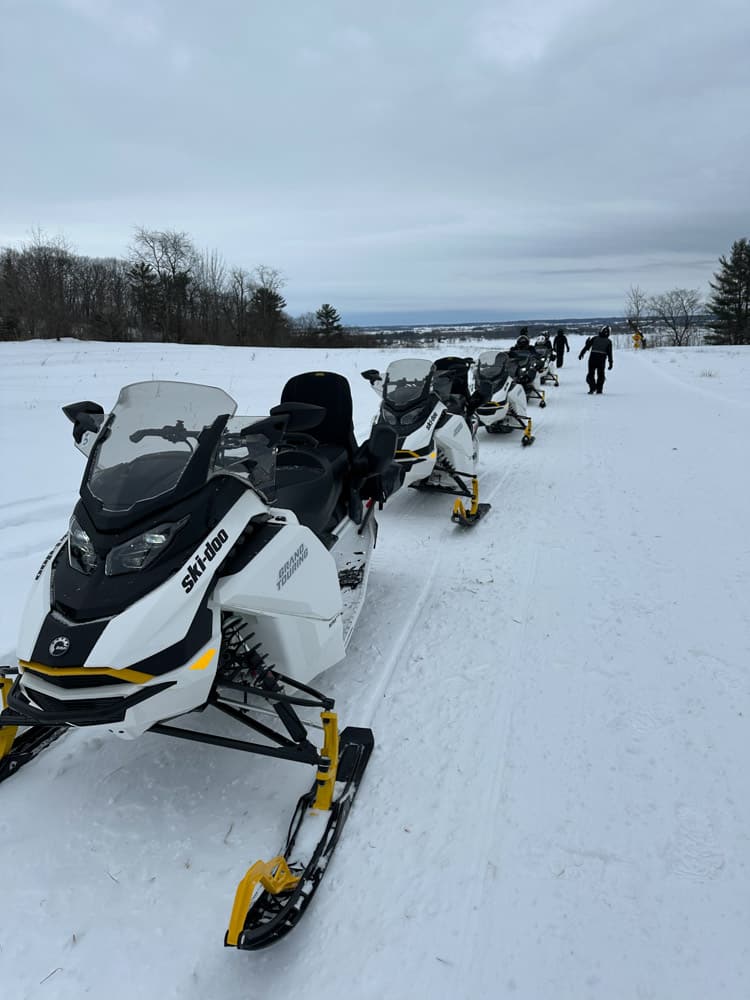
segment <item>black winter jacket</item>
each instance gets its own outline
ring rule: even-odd
[[[587,340],[586,344],[578,356],[580,361],[590,349],[592,355],[597,354],[605,354],[610,366],[613,364],[612,344],[610,338],[601,334],[597,334]]]

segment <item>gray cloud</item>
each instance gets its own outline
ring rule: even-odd
[[[750,138],[750,66],[746,53],[750,11],[744,0],[724,0],[688,10],[682,1],[617,3],[613,0],[511,0],[457,5],[446,0],[303,3],[173,0],[6,0],[0,6],[0,83],[6,96],[2,125],[4,155],[0,164],[0,243],[18,242],[34,224],[65,233],[84,254],[123,254],[135,224],[185,229],[203,246],[217,247],[232,264],[272,263],[287,275],[289,308],[301,312],[329,299],[348,317],[481,310],[489,315],[616,312],[633,281],[657,292],[676,285],[705,287],[720,254],[750,230],[750,187],[746,180]]]

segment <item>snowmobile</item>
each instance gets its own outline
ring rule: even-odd
[[[311,789],[299,799],[283,850],[270,861],[253,864],[238,887],[224,944],[249,951],[273,942],[294,928],[317,888],[336,845],[374,746],[372,730],[348,726],[340,732],[333,700],[309,685],[318,674],[342,660],[363,603],[377,529],[374,510],[398,484],[394,430],[379,424],[360,448],[354,440],[350,386],[342,375],[315,372],[288,381],[279,404],[266,417],[236,417],[236,402],[220,388],[158,380],[125,386],[110,414],[90,400],[65,406],[77,446],[88,460],[67,535],[49,552],[37,574],[20,625],[17,668],[3,668],[0,727],[0,779],[14,773],[70,727],[99,726],[126,740],[148,732],[306,764],[317,770]],[[253,733],[252,739],[231,738],[209,730],[216,710]],[[209,710],[200,731],[190,726],[189,712]],[[307,726],[322,724],[322,748],[312,744]],[[320,723],[303,721],[304,711],[320,713]]]
[[[509,350],[509,358],[516,363],[516,372],[515,377],[524,390],[527,401],[531,399],[538,399],[540,408],[546,408],[545,390],[541,386],[540,374],[543,367],[543,362],[532,346],[520,347],[516,345]]]
[[[536,353],[540,360],[541,364],[539,371],[539,379],[541,384],[544,385],[550,382],[557,387],[559,387],[559,379],[554,368],[552,367],[554,356],[554,350],[552,345],[548,338],[541,337],[536,340],[534,347]]]
[[[479,502],[477,470],[477,405],[489,398],[491,390],[489,383],[472,392],[469,385],[469,374],[473,360],[469,358],[446,357],[433,362],[423,359],[404,359],[390,363],[383,377],[377,370],[371,369],[361,374],[383,399],[374,425],[392,427],[398,435],[395,459],[404,472],[404,484],[415,489],[448,493],[458,497],[453,506],[452,522],[471,527],[486,514],[491,505]]]
[[[514,430],[522,430],[521,444],[525,446],[532,444],[535,438],[532,432],[532,421],[527,412],[526,395],[522,386],[514,378],[516,363],[511,361],[507,353],[491,350],[480,353],[476,363],[476,370],[478,379],[489,383],[492,388],[491,398],[477,406],[476,415],[479,422],[489,433],[510,433]]]

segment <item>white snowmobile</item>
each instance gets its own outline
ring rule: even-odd
[[[469,374],[473,359],[447,357],[434,362],[424,359],[407,359],[391,362],[383,376],[373,369],[361,373],[383,399],[375,425],[392,427],[398,435],[396,461],[404,471],[404,484],[413,488],[448,493],[458,497],[454,504],[452,521],[470,527],[483,517],[491,507],[479,501],[477,470],[478,448],[476,407],[489,396],[490,387],[482,385],[473,393],[469,386]]]
[[[510,359],[516,363],[515,379],[523,387],[527,401],[531,399],[538,399],[540,408],[546,408],[545,390],[541,386],[540,374],[543,367],[543,361],[530,344],[523,346],[516,344],[508,351]]]
[[[534,349],[540,360],[539,377],[540,383],[544,385],[550,382],[557,387],[559,387],[559,378],[553,365],[554,354],[554,350],[552,345],[548,338],[540,337],[535,342]]]
[[[51,551],[39,569],[23,615],[18,642],[19,667],[1,668],[0,779],[13,773],[69,727],[100,726],[127,740],[150,732],[303,763],[318,769],[310,791],[298,801],[284,849],[272,861],[253,864],[238,888],[224,944],[250,950],[275,941],[296,924],[322,878],[374,746],[371,730],[351,727],[339,732],[333,700],[308,685],[313,678],[343,658],[365,595],[371,553],[377,537],[374,510],[395,484],[395,431],[379,424],[360,448],[354,441],[349,383],[334,373],[308,373],[289,380],[279,405],[265,418],[235,418],[236,403],[220,388],[156,380],[124,387],[111,413],[88,401],[63,408],[73,422],[75,442],[88,460],[68,533]],[[261,738],[255,742],[192,728],[187,713],[208,708],[223,713]],[[319,712],[324,735],[321,750],[312,744],[298,709]]]
[[[476,365],[477,379],[489,383],[492,389],[491,398],[477,406],[476,415],[479,422],[489,433],[510,433],[514,430],[522,430],[521,444],[525,446],[532,444],[535,438],[532,432],[532,421],[528,414],[525,390],[513,377],[517,366],[510,359],[507,353],[492,350],[482,352],[479,356]]]

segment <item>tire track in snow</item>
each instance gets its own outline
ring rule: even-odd
[[[415,626],[430,596],[441,562],[441,555],[439,551],[433,558],[425,580],[410,613],[401,628],[397,638],[387,658],[386,665],[379,678],[375,690],[371,696],[369,705],[363,715],[363,724],[373,729],[373,723],[406,646],[414,632]]]

